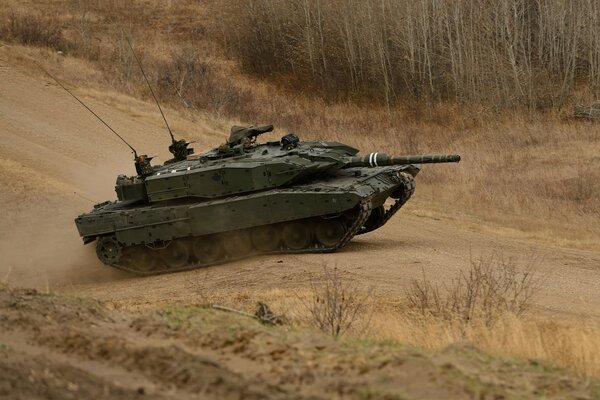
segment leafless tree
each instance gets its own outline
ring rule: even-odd
[[[600,2],[588,0],[566,2],[561,0],[455,0],[449,1],[427,0],[292,0],[284,2],[269,0],[252,0],[247,2],[234,2],[224,9],[226,18],[231,18],[230,29],[222,32],[232,54],[240,59],[246,68],[256,73],[272,75],[291,74],[295,80],[331,97],[363,95],[375,98],[388,105],[395,100],[410,97],[426,100],[456,100],[460,102],[482,102],[502,106],[524,105],[533,108],[559,106],[567,101],[577,86],[583,85],[591,96],[600,95]]]

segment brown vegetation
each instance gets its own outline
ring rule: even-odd
[[[515,260],[505,258],[500,254],[493,254],[486,257],[472,258],[470,262],[470,269],[466,271],[461,271],[457,277],[453,279],[449,286],[441,290],[438,284],[434,283],[424,275],[421,280],[413,279],[407,293],[408,308],[423,317],[432,317],[450,321],[455,321],[466,323],[483,322],[486,326],[491,326],[501,317],[506,314],[512,314],[518,318],[522,317],[531,306],[534,297],[540,289],[540,281],[531,267],[527,268],[518,267]]]
[[[4,38],[28,45],[42,46],[61,51],[67,50],[68,43],[63,36],[60,21],[57,17],[50,17],[37,14],[17,14],[13,12],[4,16],[5,20],[0,25],[0,38]]]
[[[505,314],[489,327],[480,320],[469,324],[432,317],[418,317],[410,313],[400,313],[393,316],[390,309],[374,314],[370,336],[372,337],[412,344],[422,348],[438,350],[455,343],[469,343],[487,352],[504,357],[515,357],[536,360],[543,360],[587,376],[600,376],[600,364],[595,356],[600,350],[600,329],[597,323],[584,319],[551,320],[531,315],[519,318],[511,314]],[[388,302],[382,301],[382,308]]]
[[[523,105],[533,108],[545,108],[564,105],[580,84],[588,94],[597,94],[600,86],[600,6],[594,1],[577,2],[514,0],[464,0],[441,2],[436,0],[404,1],[379,0],[327,1],[296,0],[283,2],[267,0],[254,0],[242,3],[233,2],[224,14],[229,17],[223,36],[231,53],[237,57],[246,70],[269,77],[281,75],[301,86],[307,83],[319,93],[335,98],[342,96],[352,98],[367,96],[381,101],[387,105],[410,98],[422,100],[449,100],[464,103],[486,103],[495,107]]]
[[[329,269],[325,267],[320,275],[311,277],[309,299],[304,299],[303,296],[296,296],[308,314],[308,324],[314,326],[319,330],[334,337],[340,336],[352,330],[360,330],[356,325],[367,326],[369,317],[372,313],[370,309],[371,292],[363,293],[358,289],[358,285],[343,277],[341,273],[337,268]]]
[[[597,322],[571,316],[564,320],[543,318],[538,315],[534,301],[544,277],[532,274],[531,264],[494,256],[485,256],[475,262],[471,274],[482,279],[498,279],[496,284],[479,283],[468,279],[458,279],[448,287],[439,287],[438,292],[441,307],[436,308],[430,304],[417,304],[415,309],[415,289],[408,286],[404,298],[385,295],[357,282],[351,273],[339,271],[334,281],[338,287],[346,288],[343,295],[354,300],[344,303],[356,305],[342,308],[346,317],[352,316],[352,323],[343,333],[343,337],[370,340],[374,339],[414,345],[423,348],[437,351],[458,343],[470,343],[479,349],[501,357],[514,357],[546,361],[584,375],[600,377],[600,363],[596,355],[600,350],[600,327]],[[315,328],[335,337],[336,318],[326,318],[335,315],[334,301],[325,302],[324,289],[328,287],[331,293],[332,280],[326,278],[315,286],[300,290],[275,289],[267,292],[251,293],[220,298],[221,302],[252,312],[257,301],[264,301],[289,316],[291,325],[300,328]],[[511,287],[504,294],[480,293],[475,294],[475,306],[470,308],[465,306],[474,290],[485,290],[485,286],[497,289]],[[459,303],[460,309],[453,308],[453,299]],[[428,286],[435,286],[430,280],[426,280]]]
[[[275,289],[264,292],[241,292],[219,296],[218,302],[253,313],[257,301],[262,301],[288,316],[291,326],[304,329],[313,328],[335,337],[336,327],[341,326],[342,337],[364,340],[382,340],[407,344],[438,351],[458,343],[469,343],[482,350],[498,356],[543,360],[587,376],[600,377],[600,359],[595,356],[600,350],[600,326],[597,321],[575,316],[549,319],[539,315],[535,299],[543,290],[544,276],[538,274],[538,265],[535,259],[510,259],[501,257],[498,252],[465,261],[472,263],[471,270],[447,285],[436,286],[432,278],[417,281],[420,289],[415,292],[415,286],[407,286],[402,297],[387,295],[357,280],[353,273],[341,268],[327,269],[309,279],[303,289]],[[426,297],[417,292],[428,286]],[[352,324],[341,325],[342,320]]]

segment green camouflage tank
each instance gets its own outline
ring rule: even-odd
[[[384,153],[373,153],[360,157],[356,148],[337,142],[301,142],[295,134],[289,134],[277,141],[257,143],[257,136],[273,129],[272,125],[257,127],[233,127],[228,141],[219,147],[194,157],[187,141],[174,141],[170,149],[175,157],[161,166],[152,166],[150,156],[136,156],[136,176],[119,175],[115,187],[118,199],[95,205],[93,210],[76,218],[75,222],[84,243],[96,242],[96,253],[104,264],[140,274],[153,274],[177,271],[231,261],[255,254],[283,253],[332,252],[344,247],[354,236],[380,228],[402,207],[415,191],[414,178],[420,169],[414,164],[459,162],[459,155],[390,156]],[[394,202],[386,209],[385,203],[390,197]]]

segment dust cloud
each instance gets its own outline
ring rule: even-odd
[[[54,287],[72,284],[122,279],[131,276],[101,264],[96,257],[94,244],[83,245],[74,223],[76,216],[91,210],[95,202],[115,199],[114,186],[116,176],[121,173],[130,174],[134,171],[129,150],[116,138],[59,88],[39,78],[33,79],[9,63],[0,82],[0,179],[0,281],[16,286]],[[164,135],[155,137],[147,132],[153,132],[152,124],[135,119],[125,112],[110,108],[91,99],[85,99],[89,104],[104,115],[135,143],[144,143],[144,150],[154,154],[164,147]]]
[[[36,212],[28,216],[18,216],[17,223],[9,232],[4,232],[0,237],[0,253],[2,259],[0,265],[0,280],[11,285],[45,288],[77,283],[96,282],[117,279],[128,275],[120,272],[101,264],[96,258],[93,244],[84,246],[78,235],[71,215],[64,211],[54,215],[42,212]]]
[[[129,276],[101,264],[96,258],[94,244],[83,245],[74,223],[74,218],[79,214],[90,210],[93,205],[90,196],[97,199],[98,195],[82,189],[83,194],[75,191],[72,187],[51,185],[45,187],[32,175],[24,176],[20,175],[7,182],[6,177],[0,181],[1,186],[5,188],[0,198],[0,282],[6,282],[12,285],[45,288],[50,288],[67,284],[103,281]],[[103,183],[109,177],[105,177],[95,182]],[[113,194],[105,199],[115,198]]]

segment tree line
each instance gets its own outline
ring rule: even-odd
[[[228,52],[240,61],[244,69],[259,75],[275,77],[300,87],[309,88],[330,99],[374,99],[388,106],[400,100],[451,101],[492,105],[501,108],[520,106],[542,109],[561,106],[572,102],[575,96],[596,96],[600,87],[600,2],[592,0],[288,0],[251,0],[244,2],[221,3],[225,18],[220,33]]]

